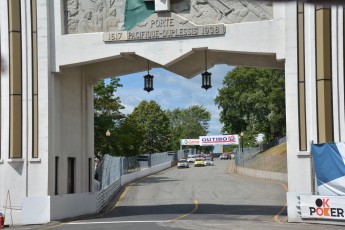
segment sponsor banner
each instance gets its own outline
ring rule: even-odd
[[[301,217],[303,218],[324,219],[345,220],[345,212],[344,214],[345,206],[345,197],[335,196],[320,196],[304,195],[300,195],[301,213]]]
[[[322,144],[312,144],[312,157],[316,176],[317,180],[318,192],[319,195],[328,196],[345,196],[345,143],[326,143]]]
[[[199,139],[181,139],[181,145],[200,145]]]
[[[214,145],[219,144],[226,145],[230,145],[232,144],[237,145],[239,144],[238,135],[220,135],[216,136],[199,136],[200,146]]]

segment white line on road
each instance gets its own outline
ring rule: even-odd
[[[112,224],[129,223],[162,223],[166,221],[109,221],[107,222],[76,222],[66,223],[69,225],[76,225],[93,224]]]

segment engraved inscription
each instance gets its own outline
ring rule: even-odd
[[[213,25],[209,25],[197,26],[172,13],[170,17],[163,16],[161,18],[154,14],[147,19],[138,26],[128,31],[112,32],[104,33],[103,38],[104,41],[122,41],[155,39],[180,38],[181,37],[208,36],[225,34],[225,27],[223,24]]]

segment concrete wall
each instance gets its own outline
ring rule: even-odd
[[[128,174],[121,176],[121,186],[123,186],[129,183],[147,176],[172,167],[171,162],[170,162],[163,164],[142,170],[134,173]]]
[[[47,223],[53,220],[59,220],[78,216],[88,214],[92,214],[97,213],[96,193],[80,193],[76,194],[68,194],[57,196],[35,197],[29,197],[24,199],[23,204],[23,210],[22,223],[23,225],[36,224],[42,224]],[[7,216],[9,220],[10,215]]]
[[[239,174],[248,176],[256,178],[264,179],[272,181],[279,182],[286,184],[287,184],[288,180],[288,174],[286,173],[282,173],[266,171],[253,169],[249,168],[245,168],[237,166],[236,167],[236,172]]]
[[[83,71],[82,67],[65,68],[62,73],[53,75],[54,82],[51,87],[54,91],[54,103],[52,103],[53,109],[52,118],[52,153],[49,159],[49,164],[51,168],[55,168],[55,156],[59,156],[58,190],[58,194],[67,194],[67,169],[68,157],[75,157],[76,171],[75,169],[76,188],[75,193],[83,193],[89,191],[89,158],[93,159],[93,102],[92,85],[87,78],[83,77]],[[55,186],[55,173],[51,173],[49,179],[49,194],[54,196]],[[94,175],[92,170],[91,175]]]
[[[98,212],[97,207],[98,207],[97,200],[97,192],[85,193],[67,194],[55,196],[32,197],[24,198],[23,203],[23,208],[22,217],[19,223],[24,225],[35,224],[42,224],[47,223],[53,220],[59,220],[89,214],[95,214]],[[131,174],[123,175],[120,180],[122,186],[139,179],[158,172],[167,169],[171,167],[171,162],[170,162],[142,170]],[[11,216],[9,213],[6,217],[6,224],[13,224],[11,221]],[[113,191],[117,192],[118,188]],[[116,195],[114,193],[110,196]]]

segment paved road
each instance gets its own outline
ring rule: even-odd
[[[131,230],[136,229],[145,230],[168,229],[194,229],[201,230],[220,229],[253,229],[257,230],[266,229],[341,229],[344,227],[334,226],[283,223],[287,216],[284,207],[286,200],[286,191],[282,185],[240,176],[227,173],[229,161],[216,160],[214,166],[184,169],[172,168],[146,178],[128,187],[114,205],[112,211],[100,216],[72,222],[52,227],[56,229],[108,229]]]

